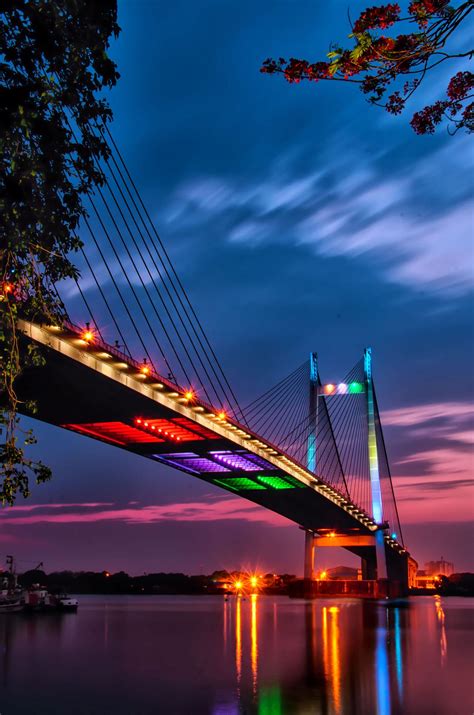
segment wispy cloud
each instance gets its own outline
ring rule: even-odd
[[[436,158],[413,160],[409,173],[383,173],[372,163],[357,156],[352,148],[337,158],[332,156],[328,169],[303,173],[293,169],[289,159],[286,165],[281,159],[263,175],[258,183],[220,177],[195,177],[178,188],[168,210],[168,221],[175,232],[211,224],[215,233],[224,235],[228,241],[254,247],[263,243],[276,244],[283,240],[298,245],[310,245],[318,255],[331,256],[365,257],[377,266],[386,280],[408,286],[416,291],[425,290],[451,296],[462,295],[472,289],[474,275],[472,238],[473,216],[471,200],[465,186],[449,187],[439,196],[440,177],[436,176]],[[468,170],[468,158],[460,151],[462,170]],[[441,165],[446,164],[446,148],[438,151]]]
[[[13,511],[15,514],[19,512],[29,512],[41,510],[41,511],[56,510],[63,510],[69,508],[94,509],[101,507],[113,506],[113,502],[86,502],[84,503],[72,502],[70,503],[51,503],[41,504],[15,505],[11,507],[9,506],[5,506],[2,514]]]
[[[3,514],[3,526],[33,525],[42,523],[55,524],[69,524],[119,521],[128,524],[148,524],[167,521],[207,522],[225,520],[234,520],[264,523],[275,526],[285,526],[291,524],[288,520],[268,510],[235,497],[210,501],[188,502],[160,505],[128,506],[124,508],[110,504],[75,504],[35,505],[29,510],[37,513],[16,516],[17,512],[26,511],[28,507],[14,507]],[[69,510],[70,506],[79,508]],[[53,511],[47,510],[53,506]]]
[[[423,424],[431,422],[435,420],[448,420],[453,429],[468,419],[474,419],[474,407],[471,403],[465,402],[437,402],[410,406],[384,411],[382,415],[382,421],[385,426],[391,426],[404,427]]]
[[[412,490],[424,492],[435,492],[440,493],[447,491],[452,491],[466,487],[470,488],[474,488],[474,479],[453,479],[455,480],[443,481],[438,480],[434,482],[426,481],[422,481],[406,483],[402,482],[398,484],[398,489],[403,490]],[[425,499],[427,495],[421,494],[420,498]],[[402,496],[401,498],[411,498]]]
[[[414,405],[385,411],[382,416],[383,426],[401,429],[406,435],[406,445],[415,445],[415,451],[410,451],[393,463],[392,470],[395,476],[396,493],[399,500],[404,521],[417,522],[421,513],[435,521],[446,521],[450,520],[465,521],[472,519],[474,495],[474,471],[473,432],[469,428],[474,417],[474,408],[470,403],[460,402],[437,403]]]

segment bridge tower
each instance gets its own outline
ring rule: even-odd
[[[311,352],[309,361],[310,365],[309,378],[309,432],[307,440],[307,457],[306,461],[308,470],[315,473],[317,466],[317,439],[318,417],[318,407],[319,373],[318,368],[317,353]],[[314,533],[310,530],[306,530],[305,536],[304,578],[307,592],[310,592],[312,582],[314,575],[314,558],[315,544]]]
[[[372,511],[372,515],[378,527],[375,533],[375,546],[377,581],[387,581],[387,571],[386,552],[384,538],[384,533],[386,526],[383,522],[383,509],[379,467],[375,418],[375,404],[372,369],[372,351],[369,346],[364,352],[364,366],[368,443],[368,450]]]
[[[310,426],[307,447],[307,469],[315,474],[317,463],[317,446],[318,408],[318,393],[319,377],[318,370],[317,353],[311,351],[310,356],[309,407],[309,420]]]

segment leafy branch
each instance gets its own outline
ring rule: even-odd
[[[289,83],[298,83],[305,80],[316,82],[322,80],[348,82],[358,84],[370,103],[384,107],[389,113],[400,114],[413,94],[420,88],[429,71],[449,60],[471,60],[474,53],[474,48],[460,52],[446,49],[452,36],[468,18],[474,7],[474,0],[466,0],[455,7],[450,0],[414,0],[409,4],[407,16],[402,17],[400,6],[395,3],[367,8],[351,26],[353,30],[349,36],[355,44],[348,50],[338,45],[331,48],[326,60],[313,63],[303,59],[266,59],[260,70],[266,74],[282,74]],[[446,89],[446,96],[414,114],[410,123],[417,134],[432,133],[445,117],[456,130],[464,129],[468,132],[474,131],[474,104],[471,100],[474,86],[474,74],[467,70],[460,70],[452,77]],[[400,34],[387,35],[382,31],[400,25],[411,31]],[[389,95],[389,88],[398,83],[398,87]]]

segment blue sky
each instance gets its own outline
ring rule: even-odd
[[[340,84],[294,85],[259,73],[260,62],[268,56],[323,58],[332,41],[343,41],[348,32],[347,7],[354,18],[367,3],[347,2],[184,2],[119,2],[120,37],[111,49],[122,76],[109,98],[115,115],[113,131],[179,273],[242,402],[248,401],[303,361],[311,349],[318,351],[324,378],[338,379],[357,361],[366,345],[373,346],[380,408],[384,412],[387,440],[407,544],[420,563],[443,555],[462,569],[474,568],[466,540],[472,515],[473,322],[472,139],[465,135],[415,136],[408,123],[409,115],[395,117],[367,104],[356,88]],[[42,559],[48,568],[123,568],[130,571],[183,570],[191,572],[258,561],[270,570],[301,571],[302,537],[297,528],[251,508],[248,504],[197,481],[97,443],[41,425],[35,425],[40,441],[35,452],[55,468],[54,481],[34,490],[31,511],[9,510],[3,537],[22,559]],[[433,90],[446,85],[450,74],[444,69],[413,98],[412,111],[435,98]],[[187,520],[184,503],[198,504],[199,519]]]

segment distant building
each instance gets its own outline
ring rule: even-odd
[[[332,580],[358,580],[359,574],[359,569],[346,566],[338,566],[336,567],[327,569],[326,574],[326,578]]]
[[[427,574],[425,570],[418,570],[416,577],[414,586],[417,588],[426,589],[435,589],[438,584],[439,577],[432,574]]]
[[[427,575],[431,576],[440,575],[449,576],[454,573],[454,564],[444,560],[443,556],[441,556],[441,560],[437,561],[431,561],[426,563],[424,570]]]

